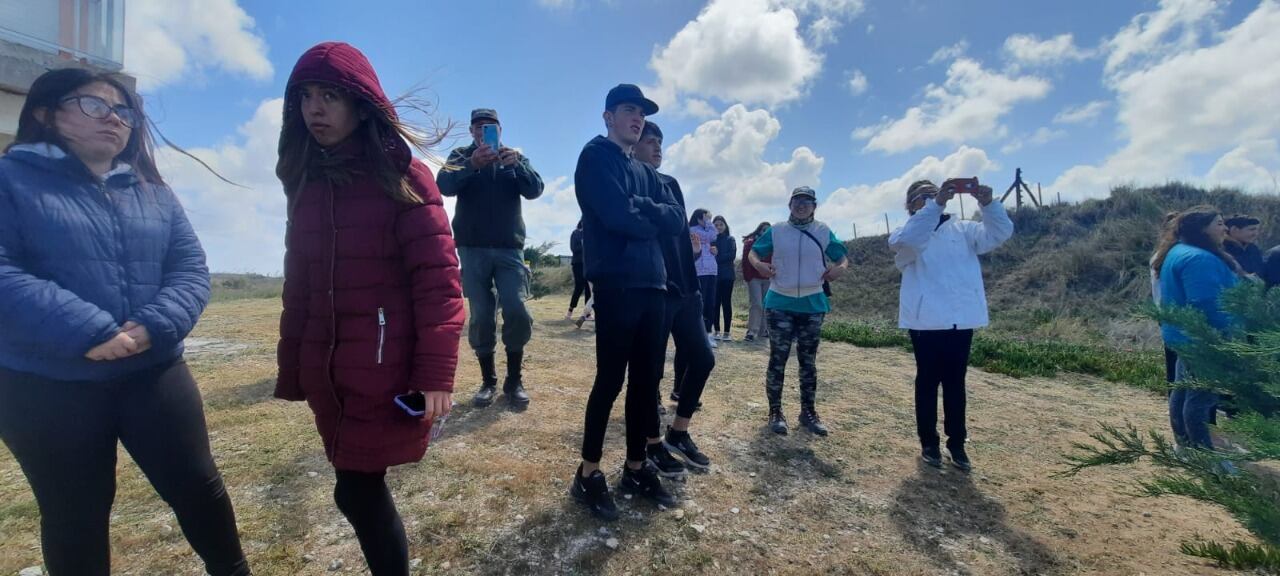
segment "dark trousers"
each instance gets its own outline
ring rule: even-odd
[[[691,418],[697,407],[709,376],[715,365],[715,358],[703,328],[700,295],[696,293],[682,298],[668,298],[666,308],[664,330],[671,335],[676,351],[674,391],[680,394],[677,410],[678,417]],[[657,369],[660,375],[665,371],[666,339],[664,339],[662,352]],[[660,391],[658,401],[661,402]]]
[[[704,332],[711,332],[718,312],[717,285],[717,276],[698,276],[699,284],[699,289],[702,296],[702,313],[704,321]]]
[[[1176,369],[1178,358],[1177,352],[1167,346],[1164,346],[1164,353],[1166,372],[1166,381],[1171,384],[1176,381]]]
[[[588,301],[591,299],[591,293],[590,286],[585,277],[583,264],[572,264],[572,270],[574,286],[569,309],[576,309],[581,296]]]
[[[726,279],[721,279],[717,281],[717,299],[720,309],[720,314],[715,314],[715,318],[713,324],[713,328],[717,331],[721,331],[721,322],[720,317],[723,316],[723,331],[726,335],[731,332],[732,310],[732,295],[735,282],[734,276]]]
[[[162,367],[144,370],[114,382],[64,382],[0,369],[0,436],[23,470],[35,496],[41,516],[41,538],[46,572],[53,576],[93,576],[110,574],[109,520],[116,487],[117,443],[122,443],[164,501],[172,508],[183,533],[212,576],[250,574],[238,537],[232,504],[212,457],[200,394],[185,362],[179,361]]]
[[[402,520],[396,509],[391,493],[385,481],[385,471],[375,473],[337,470],[334,498],[339,509],[352,525],[372,576],[409,576],[408,543]]]
[[[914,351],[917,373],[915,381],[915,405],[917,432],[922,446],[938,446],[940,441],[936,428],[938,387],[942,388],[944,414],[944,427],[949,448],[958,447],[963,448],[967,435],[965,420],[966,399],[965,380],[973,335],[973,330],[952,330],[909,331]]]
[[[656,436],[657,406],[654,400],[660,374],[658,367],[664,353],[665,292],[657,289],[625,289],[603,288],[597,284],[594,297],[594,310],[596,318],[596,349],[597,375],[586,407],[582,459],[596,464],[601,461],[604,441],[611,410],[626,381],[628,385],[625,404],[627,460],[640,461],[645,458],[647,437]]]

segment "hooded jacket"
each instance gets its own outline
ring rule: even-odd
[[[204,251],[177,198],[167,186],[142,181],[128,165],[118,165],[103,180],[93,175],[77,158],[50,144],[16,145],[0,159],[0,367],[59,381],[109,381],[181,358],[184,338],[194,327],[210,297],[210,286]],[[84,357],[88,351],[114,337],[129,320],[145,326],[151,338],[150,350],[121,360],[97,362]]]
[[[274,395],[287,400],[306,400],[312,410],[329,459],[337,469],[373,472],[421,459],[427,447],[431,421],[406,414],[393,402],[396,395],[413,391],[452,391],[464,314],[457,257],[441,195],[428,168],[410,155],[407,143],[393,135],[381,147],[409,179],[424,203],[414,204],[393,200],[374,176],[374,164],[354,137],[322,152],[322,162],[341,168],[348,177],[334,178],[322,171],[310,172],[302,185],[289,191],[293,208],[286,237],[285,281],[278,353],[279,374]],[[342,43],[323,43],[305,52],[288,80],[287,94],[302,82],[332,83],[369,101],[390,118],[397,117],[370,64],[357,49]],[[285,129],[302,118],[291,117],[286,106]]]

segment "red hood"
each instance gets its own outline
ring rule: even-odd
[[[308,82],[321,82],[336,85],[367,101],[383,112],[392,121],[398,120],[398,115],[393,104],[384,93],[377,75],[368,59],[355,47],[342,42],[323,42],[307,50],[294,66],[286,86],[285,121],[287,125],[294,102],[292,97],[296,86]],[[411,154],[408,144],[393,132],[384,137],[385,149],[398,160],[397,164],[407,170]]]

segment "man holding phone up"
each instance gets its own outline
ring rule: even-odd
[[[532,318],[524,303],[528,296],[529,273],[524,264],[525,225],[522,216],[521,199],[535,200],[543,193],[543,181],[525,156],[501,143],[501,128],[496,110],[483,108],[472,111],[470,129],[474,142],[452,152],[437,178],[441,194],[457,198],[452,226],[462,269],[463,292],[469,303],[468,340],[481,365],[482,385],[472,400],[476,407],[490,406],[496,394],[496,304],[501,306],[503,319],[502,336],[507,358],[507,373],[503,389],[510,404],[518,408],[526,407],[530,399],[524,388],[521,372],[524,347],[532,336]]]
[[[916,362],[915,399],[917,430],[922,447],[922,460],[931,466],[941,467],[940,441],[936,428],[938,386],[942,387],[948,449],[954,466],[966,472],[972,468],[965,450],[965,377],[974,329],[986,326],[989,321],[979,256],[995,249],[1012,236],[1013,224],[1001,203],[993,202],[992,188],[978,184],[976,178],[946,180],[940,189],[928,180],[916,181],[907,190],[906,207],[911,215],[907,222],[890,235],[889,244],[895,255],[895,264],[901,273],[899,327],[909,330]],[[943,212],[947,203],[960,191],[971,194],[981,207],[982,222],[963,221]]]

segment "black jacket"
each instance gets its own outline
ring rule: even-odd
[[[659,236],[675,234],[686,227],[680,207],[669,195],[652,168],[628,157],[618,145],[602,136],[597,136],[586,145],[580,154],[575,172],[575,194],[583,215],[584,239],[584,273],[587,279],[602,288],[650,288],[666,291],[667,277]]]
[[[682,228],[676,234],[665,236],[661,244],[667,275],[667,289],[670,296],[685,297],[698,295],[700,287],[695,267],[691,241],[687,228]],[[686,210],[683,193],[678,181],[673,177],[659,173],[659,178],[672,198],[679,204],[682,221],[687,221]]]
[[[466,166],[477,146],[473,144],[467,147],[455,149],[437,176],[438,185],[442,195],[456,197],[455,215],[452,224],[456,245],[466,247],[523,249],[526,231],[522,216],[521,199],[534,200],[543,193],[543,181],[523,154],[513,173],[504,170],[496,163],[479,171]]]
[[[715,243],[717,250],[716,258],[718,269],[718,280],[722,281],[735,279],[736,275],[734,264],[736,259],[737,251],[737,247],[735,239],[731,235],[725,234],[721,234],[717,236]]]
[[[575,229],[571,234],[570,242],[571,258],[571,265],[577,266],[583,264],[583,231],[580,229]]]
[[[1256,244],[1243,245],[1231,240],[1225,240],[1223,244],[1224,249],[1232,256],[1246,273],[1255,274],[1262,274],[1264,265],[1262,252]]]

